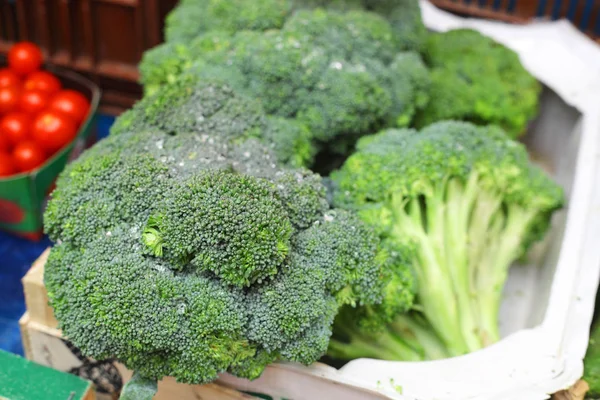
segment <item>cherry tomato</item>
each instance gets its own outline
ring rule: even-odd
[[[16,109],[18,105],[21,92],[19,88],[14,86],[9,86],[11,87],[6,87],[0,88],[0,114],[4,114],[12,111]]]
[[[0,121],[0,133],[8,142],[10,147],[15,147],[19,142],[30,139],[31,119],[27,114],[20,112],[13,112],[4,116]]]
[[[8,54],[8,63],[11,70],[20,76],[25,76],[39,69],[42,63],[42,53],[38,46],[29,42],[19,42],[11,47]]]
[[[69,143],[76,137],[77,131],[77,127],[71,118],[58,112],[49,110],[41,113],[35,118],[32,129],[32,138],[45,150],[46,154],[51,155],[62,148]]]
[[[44,71],[36,71],[27,76],[24,85],[24,90],[38,90],[44,92],[50,96],[60,91],[61,87],[61,83],[55,76],[48,72]]]
[[[75,123],[79,124],[84,120],[88,113],[90,105],[86,98],[80,93],[73,90],[62,90],[54,96],[49,105],[49,109],[58,111],[72,118]]]
[[[19,171],[24,172],[34,170],[43,164],[46,158],[43,149],[36,143],[32,141],[23,141],[16,146],[13,150],[12,155],[14,163]]]
[[[14,72],[7,68],[1,68],[0,71],[0,87],[19,86],[21,85],[21,81],[20,79]]]
[[[5,177],[10,176],[17,173],[18,172],[15,166],[12,158],[8,153],[2,152],[0,154],[0,177]]]
[[[0,133],[0,153],[8,153],[12,147],[12,143],[4,135]]]
[[[36,115],[46,109],[49,103],[49,99],[46,93],[40,90],[25,90],[22,94],[19,101],[19,110],[32,115]]]

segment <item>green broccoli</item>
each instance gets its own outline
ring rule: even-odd
[[[592,396],[597,399],[600,394],[600,326],[597,325],[592,328],[590,336],[588,348],[584,360],[584,374],[583,378],[589,386],[588,396]]]
[[[199,36],[211,31],[225,31],[232,34],[242,30],[264,31],[281,28],[287,19],[291,17],[295,11],[316,9],[320,8],[338,12],[359,11],[369,11],[377,13],[388,20],[401,40],[401,49],[419,51],[423,45],[426,37],[426,31],[422,21],[418,0],[260,0],[256,1],[236,0],[181,0],[179,4],[166,18],[165,31],[166,41],[187,43]]]
[[[402,52],[403,46],[402,38],[396,34],[393,26],[381,15],[363,10],[344,13],[320,9],[296,11],[285,23],[281,29],[264,32],[242,31],[230,38],[225,38],[219,33],[207,33],[198,37],[183,51],[180,43],[167,43],[147,52],[140,66],[142,80],[147,94],[152,94],[163,85],[173,82],[174,76],[182,71],[201,80],[219,80],[226,83],[238,93],[247,97],[260,100],[267,114],[289,119],[305,126],[312,136],[312,154],[327,147],[343,155],[351,148],[358,137],[384,126],[407,126],[428,101],[429,73],[417,52]]]
[[[493,124],[500,126],[513,138],[519,137],[525,132],[527,125],[537,114],[541,85],[521,64],[517,54],[504,46],[474,30],[466,29],[459,29],[443,33],[434,33],[429,36],[423,54],[425,61],[431,68],[431,100],[417,115],[416,126],[422,127],[437,121],[450,119],[463,120],[482,125]]]
[[[124,393],[133,397],[138,386],[144,394],[153,391],[152,382],[169,375],[184,383],[208,383],[225,371],[250,379],[258,377],[269,363],[280,360],[311,364],[326,352],[334,320],[339,308],[381,303],[385,282],[382,267],[388,257],[373,231],[349,211],[331,209],[320,177],[305,169],[292,169],[279,165],[270,148],[253,137],[236,136],[240,128],[257,116],[242,114],[250,109],[216,104],[227,95],[212,85],[214,98],[208,97],[205,104],[195,104],[197,110],[206,110],[206,131],[184,123],[166,131],[167,122],[156,128],[147,122],[161,119],[130,119],[131,126],[100,142],[67,167],[60,176],[45,215],[46,231],[55,244],[46,265],[44,278],[51,304],[64,334],[88,356],[96,358],[118,358],[138,376]],[[239,123],[226,114],[236,109]],[[230,130],[237,140],[228,140]]]
[[[418,305],[413,308],[419,319],[399,314],[394,310],[404,311],[393,305],[386,307],[386,303],[350,311],[354,325],[341,323],[338,340],[332,345],[332,355],[339,357],[373,356],[374,350],[364,343],[382,347],[379,355],[388,351],[389,356],[405,353],[411,358],[459,355],[479,349],[499,339],[497,318],[504,285],[511,263],[526,253],[531,244],[540,239],[548,228],[553,211],[561,207],[564,199],[562,189],[530,162],[524,146],[511,140],[500,128],[476,126],[466,122],[445,121],[431,125],[419,132],[410,129],[385,131],[376,135],[362,138],[357,145],[357,152],[348,159],[341,169],[332,173],[335,189],[334,206],[357,211],[363,220],[377,231],[387,247],[397,253],[386,268],[393,273],[409,267],[416,275]],[[407,349],[394,348],[394,343],[401,342]]]
[[[291,0],[182,0],[178,6],[168,14],[165,23],[165,36],[167,41],[177,41],[186,42],[191,40],[203,33],[215,30],[222,30],[232,33],[242,30],[261,30],[276,29],[282,26],[285,19],[291,11]]]
[[[240,95],[231,88],[228,83],[220,79],[211,79],[205,80],[190,74],[185,74],[172,84],[163,86],[152,95],[146,96],[131,109],[122,114],[111,128],[111,136],[117,136],[124,133],[157,130],[173,133],[177,132],[216,136],[228,143],[238,143],[253,137],[263,141],[267,145],[271,147],[279,162],[293,166],[303,166],[311,164],[317,148],[311,143],[312,136],[306,126],[294,120],[266,115],[258,101]]]

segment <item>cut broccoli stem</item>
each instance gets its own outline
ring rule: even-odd
[[[446,358],[450,356],[445,345],[431,328],[425,319],[420,316],[416,311],[408,315],[399,315],[384,329],[371,331],[351,328],[353,325],[351,321],[336,321],[340,324],[336,326],[336,333],[341,335],[342,339],[334,338],[330,340],[328,354],[335,358],[344,359],[371,358],[394,361],[400,360],[405,361],[420,361]]]
[[[395,332],[390,329],[371,329],[364,327],[359,327],[352,313],[352,308],[347,307],[338,314],[335,321],[335,327],[336,335],[330,339],[327,354],[332,357],[342,360],[362,358],[371,358],[387,360],[395,360],[418,361],[422,360],[424,352],[417,340],[411,340],[416,337],[412,334],[398,334],[402,329]]]
[[[517,206],[512,206],[507,210],[503,209],[502,196],[488,190],[474,171],[464,183],[457,179],[449,178],[442,180],[441,187],[422,191],[426,196],[413,198],[399,197],[392,200],[395,221],[392,236],[398,242],[415,244],[414,266],[419,285],[419,298],[424,314],[437,334],[445,344],[450,355],[460,355],[477,350],[499,340],[497,317],[504,283],[511,263],[520,255],[521,245],[532,221],[536,216],[536,211],[528,212]]]
[[[383,331],[372,335],[363,335],[352,332],[348,342],[335,339],[331,339],[329,343],[328,354],[332,357],[339,359],[347,359],[370,358],[393,361],[401,360],[408,361],[419,361],[423,359],[422,351],[418,351],[413,348],[401,338],[387,331]]]
[[[431,360],[442,359],[450,357],[447,349],[444,344],[431,328],[425,319],[417,313],[409,315],[398,315],[391,324],[391,329],[402,337],[409,337],[413,336],[415,340],[413,347],[422,349],[422,356],[421,360]]]
[[[502,292],[511,264],[522,254],[522,244],[531,224],[537,216],[537,210],[528,210],[516,205],[508,206],[505,216],[498,216],[491,225],[488,237],[493,239],[488,242],[486,247],[488,250],[480,260],[476,272],[478,294],[477,299],[477,304],[481,338],[484,346],[496,342],[500,338],[497,318],[502,298]]]
[[[120,395],[119,400],[152,400],[157,391],[157,381],[155,380],[145,378],[135,372],[131,380],[126,383],[123,388]]]
[[[393,237],[400,242],[408,240],[417,244],[414,265],[419,287],[419,298],[425,315],[431,322],[432,326],[446,345],[451,355],[459,355],[481,347],[476,336],[477,326],[471,308],[466,262],[462,265],[454,265],[448,261],[444,231],[445,216],[448,211],[443,198],[430,196],[425,199],[425,212],[423,212],[420,198],[393,200],[395,217]],[[431,193],[439,193],[439,190],[432,190]]]

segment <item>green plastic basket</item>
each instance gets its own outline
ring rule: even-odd
[[[0,178],[0,229],[34,240],[38,240],[42,237],[43,227],[42,217],[46,198],[53,188],[57,177],[69,161],[78,156],[84,149],[95,128],[95,120],[101,94],[99,87],[89,80],[76,73],[56,68],[46,68],[59,78],[64,88],[76,90],[82,93],[88,100],[90,104],[90,110],[86,120],[82,123],[76,138],[67,146],[50,158],[38,169],[29,173],[24,173],[5,178]]]

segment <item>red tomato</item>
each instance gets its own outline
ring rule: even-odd
[[[0,88],[0,114],[4,114],[12,111],[16,109],[18,105],[21,91],[18,87],[13,86],[7,87]]]
[[[31,115],[36,115],[46,109],[49,103],[49,99],[46,93],[40,90],[25,90],[22,94],[19,103],[19,110],[25,112]]]
[[[0,154],[0,177],[5,177],[10,176],[17,173],[18,172],[15,166],[12,158],[8,153],[2,152]]]
[[[12,143],[10,142],[6,136],[0,133],[0,153],[8,153],[12,147]]]
[[[88,113],[90,105],[86,98],[80,93],[73,90],[62,90],[50,101],[49,109],[58,111],[72,118],[75,123],[78,124],[84,120]]]
[[[44,71],[36,71],[28,75],[25,81],[24,86],[25,90],[38,90],[44,92],[50,96],[58,92],[61,88],[61,84],[59,80],[55,76],[48,72]]]
[[[19,42],[11,47],[8,54],[8,63],[11,70],[20,76],[25,76],[39,69],[42,63],[42,54],[38,46],[29,42]]]
[[[1,68],[0,71],[0,87],[19,86],[21,85],[21,81],[20,79],[14,72],[7,68]]]
[[[60,113],[51,111],[44,111],[35,118],[32,129],[32,135],[35,141],[45,150],[46,154],[51,155],[62,148],[69,143],[76,137],[77,131],[77,126],[69,117]]]
[[[14,163],[19,171],[24,172],[34,170],[43,164],[46,158],[43,150],[37,143],[30,141],[25,141],[18,144],[13,150],[12,155]]]
[[[27,114],[20,112],[13,112],[4,116],[0,121],[0,135],[6,139],[11,147],[15,146],[20,142],[21,142],[30,138],[31,118]]]

